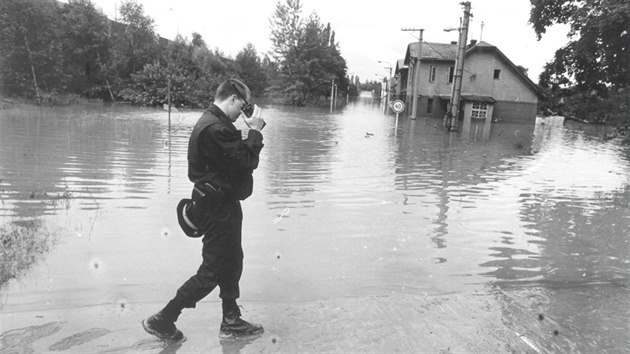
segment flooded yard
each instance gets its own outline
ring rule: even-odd
[[[143,332],[139,321],[162,308],[183,282],[195,272],[201,260],[201,241],[185,237],[177,224],[175,205],[190,194],[186,156],[188,137],[201,112],[173,111],[170,128],[166,111],[119,106],[82,106],[55,108],[10,108],[0,111],[0,226],[4,239],[0,271],[0,352],[104,352],[349,352],[630,352],[630,147],[607,137],[606,127],[587,126],[554,118],[537,118],[535,124],[494,123],[490,131],[474,124],[465,132],[447,133],[439,120],[396,118],[381,115],[378,107],[361,100],[332,114],[326,110],[265,106],[264,147],[259,168],[255,172],[254,194],[244,202],[243,242],[245,257],[240,299],[245,318],[265,325],[265,336],[251,343],[219,343],[220,301],[215,291],[194,310],[185,310],[177,324],[189,339],[181,345],[167,346]]]

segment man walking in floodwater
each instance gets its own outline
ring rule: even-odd
[[[223,318],[221,323],[219,336],[224,339],[234,339],[263,334],[263,327],[243,320],[236,300],[240,295],[239,282],[242,273],[243,255],[241,240],[242,212],[240,201],[251,195],[253,187],[252,172],[258,166],[263,137],[260,131],[265,125],[258,107],[248,104],[251,97],[249,88],[239,80],[229,79],[218,86],[214,101],[197,122],[190,137],[188,149],[188,177],[194,184],[192,199],[183,199],[177,207],[178,221],[185,233],[191,237],[203,237],[202,263],[197,272],[178,289],[175,296],[162,310],[142,322],[143,326],[148,333],[169,341],[183,341],[186,337],[176,328],[175,323],[184,308],[193,308],[218,285],[222,302]],[[241,115],[250,129],[246,139],[242,139],[241,132],[233,124]]]

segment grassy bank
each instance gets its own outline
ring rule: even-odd
[[[52,248],[58,242],[58,234],[47,229],[40,220],[33,220],[32,221],[16,222],[8,223],[0,226],[0,260],[0,288],[4,286],[9,280],[22,276],[34,265],[38,263]]]

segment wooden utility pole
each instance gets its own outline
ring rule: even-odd
[[[20,27],[25,45],[25,47],[31,70],[32,77],[34,89],[37,101],[39,102],[41,98],[37,81],[37,76],[35,70],[33,56],[31,50],[30,44],[26,34],[27,32],[24,26],[20,26]]]
[[[169,72],[169,75],[167,85],[168,106],[168,124],[169,144],[169,149],[170,147],[171,127],[171,84],[172,86],[171,79],[171,75]]]
[[[338,86],[336,83],[334,86],[334,103],[333,108],[336,112],[337,102],[338,90]]]
[[[330,109],[330,113],[333,113],[334,106],[335,84],[334,78],[331,83],[331,96]]]
[[[349,84],[347,85],[346,98],[346,106],[349,102]]]
[[[410,115],[411,120],[416,118],[418,102],[418,98],[420,91],[420,66],[422,49],[423,33],[424,29],[408,28],[401,28],[401,31],[415,32],[419,32],[418,50],[416,56],[413,67],[412,91],[412,95]]]
[[[389,106],[391,101],[390,94],[390,92],[392,88],[391,86],[392,82],[392,68],[390,63],[389,68],[389,75],[387,79],[387,83],[386,100],[386,114],[388,114],[389,110]]]
[[[464,6],[464,15],[462,23],[459,29],[458,49],[457,54],[456,66],[449,108],[444,121],[445,127],[450,131],[456,131],[459,115],[460,102],[463,70],[465,53],[469,22],[471,14],[470,12],[471,8],[471,3],[468,1],[460,3]]]
[[[112,102],[115,102],[115,99],[112,91],[111,86],[108,79],[105,80]],[[100,51],[97,50],[97,57],[102,67],[105,67],[105,65],[102,60],[100,56]]]

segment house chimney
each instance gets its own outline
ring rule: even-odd
[[[457,41],[451,41],[450,44],[453,45],[457,45]]]

